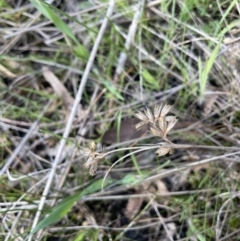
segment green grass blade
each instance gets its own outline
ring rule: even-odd
[[[225,12],[224,10],[224,13],[221,20],[220,20],[218,25],[217,26],[215,33],[215,35],[216,35],[221,27],[223,22],[226,20],[227,16],[229,16],[230,13],[235,6],[238,1],[239,0],[235,0],[231,2],[231,3],[226,10]]]
[[[31,236],[40,230],[49,226],[54,223],[55,223],[65,216],[70,210],[76,201],[80,200],[83,196],[93,193],[100,190],[102,187],[102,179],[99,179],[93,183],[88,187],[84,190],[77,193],[72,196],[68,197],[61,201],[62,202],[52,209],[52,212],[41,221],[38,224],[30,233],[26,238],[25,241]],[[108,185],[113,181],[109,180],[108,182],[104,182],[104,185]]]
[[[119,144],[121,140],[120,139],[121,125],[122,114],[122,110],[120,110],[117,117],[117,141]]]
[[[72,39],[77,46],[77,53],[83,57],[86,58],[90,55],[89,54],[86,48],[81,44],[79,42],[71,30],[65,22],[57,15],[53,11],[46,3],[39,0],[31,0],[32,4],[37,8],[40,13],[41,13],[47,18],[51,21],[52,21],[55,26],[63,33],[71,39]]]
[[[150,89],[154,89],[158,90],[160,88],[159,83],[153,76],[150,72],[145,69],[144,69],[141,74],[142,74],[142,76],[148,84],[148,87],[152,88]]]
[[[219,42],[214,49],[208,60],[206,62],[204,69],[202,71],[199,76],[200,76],[200,97],[202,98],[204,95],[206,88],[206,86],[209,74],[213,66],[215,60],[219,51],[221,42],[220,40]],[[201,66],[201,64],[199,61],[199,66]],[[201,70],[199,71],[201,72]]]
[[[61,10],[50,4],[46,3],[45,3],[49,8],[58,13],[64,16],[68,19],[72,21],[77,23],[82,26],[86,29],[93,33],[98,34],[98,32],[92,28],[88,27],[87,25],[82,22],[78,21],[76,18],[71,16],[65,12]]]

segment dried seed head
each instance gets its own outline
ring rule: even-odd
[[[94,141],[91,141],[90,145],[89,143],[89,147],[93,152],[96,148],[96,145]]]
[[[166,104],[162,109],[161,112],[161,116],[163,117],[167,115],[171,108],[171,106]]]
[[[99,162],[104,160],[105,159],[105,155],[103,154],[95,153],[95,155],[90,157],[90,159],[89,157],[84,165],[88,170],[89,168],[89,174],[93,176],[95,175],[97,170],[98,164]]]
[[[163,132],[159,129],[154,126],[152,126],[151,128],[150,126],[150,131],[154,136],[163,137]]]
[[[167,122],[174,121],[172,120],[177,120],[176,116],[167,116],[165,117]]]
[[[163,147],[159,147],[159,149],[155,152],[159,155],[157,156],[163,156],[169,153],[171,154],[172,153],[172,149],[171,148]]]
[[[142,126],[147,125],[149,123],[149,119],[148,118],[146,115],[139,111],[137,114],[135,114],[136,117],[142,121],[140,122],[134,126],[135,128],[135,129],[139,130]]]
[[[134,126],[136,130],[137,129],[138,130],[142,128],[142,126],[146,125],[146,122],[140,121],[142,122],[140,122]]]
[[[88,148],[84,148],[83,150],[83,154],[85,155],[87,160],[86,161],[84,165],[89,171],[90,175],[94,176],[97,170],[97,166],[100,161],[104,160],[105,156],[105,154],[102,154],[95,151],[96,147],[96,144],[93,142],[91,142]]]
[[[156,120],[159,116],[160,118],[161,111],[162,109],[162,105],[158,106],[157,104],[154,108],[154,116]]]
[[[154,117],[150,109],[148,107],[145,111],[145,113],[149,121],[149,122],[154,123]]]
[[[89,145],[89,147],[87,148],[83,148],[83,152],[84,156],[86,156],[87,159],[94,156],[96,146],[94,142],[92,141]]]
[[[175,118],[176,119],[173,118],[169,121],[168,122],[167,128],[165,134],[167,135],[174,126],[178,120]]]
[[[93,176],[96,174],[97,168],[97,163],[93,163],[90,167],[89,169],[89,173],[92,177]]]
[[[145,122],[148,122],[148,119],[146,115],[139,111],[137,114],[135,114],[136,117],[141,120]]]
[[[166,104],[166,105],[162,106],[164,105],[155,106],[154,109],[153,114],[149,108],[148,109],[147,107],[143,114],[141,111],[134,115],[142,121],[135,125],[135,129],[139,129],[144,125],[150,124],[150,132],[155,136],[161,137],[162,138],[166,141],[170,143],[170,142],[167,137],[167,135],[177,122],[177,118],[174,116],[167,116],[167,115],[171,108],[171,106]]]
[[[161,115],[158,119],[158,122],[160,130],[164,133],[166,132],[167,128],[167,124],[166,117],[161,117]]]
[[[84,164],[85,167],[88,168],[92,165],[94,164],[95,160],[94,156],[91,156],[91,158],[90,156]]]
[[[98,164],[100,161],[104,161],[105,157],[104,158],[104,154],[101,154],[97,153],[95,157],[94,155],[94,158],[90,159],[90,157],[85,164],[84,164],[86,168],[90,169],[89,170],[89,174],[92,176],[94,176],[95,175],[97,170]]]

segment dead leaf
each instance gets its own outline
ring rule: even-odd
[[[135,130],[135,126],[138,122],[139,124],[139,119],[138,119],[134,117],[134,118],[123,120],[121,121],[119,137],[119,141],[122,142],[139,138],[146,134],[149,130],[148,126],[142,126],[140,130]],[[102,142],[106,144],[113,144],[118,142],[117,134],[117,130],[116,128],[112,128],[108,130],[107,130],[103,136],[102,138]],[[185,128],[197,122],[195,121],[178,121],[174,127],[173,129],[180,129]]]
[[[206,116],[210,114],[214,108],[214,105],[218,97],[218,94],[213,94],[209,95],[206,95],[203,105],[204,115]]]
[[[142,205],[144,199],[142,198],[132,198],[131,200],[131,197],[128,201],[126,208],[124,212],[125,216],[130,220],[134,219],[135,215],[136,216],[140,209]],[[135,194],[140,194],[144,192],[138,192]]]
[[[157,193],[159,194],[168,193],[169,192],[164,182],[160,180],[157,180],[156,179],[155,184],[157,187]]]
[[[55,74],[46,67],[44,67],[42,68],[43,74],[43,76],[45,79],[52,87],[57,96],[59,96],[62,100],[66,108],[69,109],[70,106],[71,108],[74,102],[74,98],[71,96],[69,92],[58,78]]]
[[[124,120],[121,121],[119,137],[119,141],[122,142],[138,138],[142,137],[146,132],[147,134],[147,128],[148,127],[144,126],[139,131],[135,130],[134,126],[140,121],[136,118],[133,118]],[[117,143],[118,140],[117,135],[117,128],[114,128],[110,129],[104,134],[102,139],[103,143],[110,144]]]
[[[42,69],[45,80],[50,84],[57,96],[59,96],[61,99],[66,109],[66,119],[67,121],[70,115],[71,111],[71,110],[74,104],[74,99],[69,92],[55,74],[46,67],[43,67]],[[80,105],[79,106],[78,110],[76,114],[78,118],[78,122],[79,121],[85,118],[88,112],[88,111],[83,110]]]

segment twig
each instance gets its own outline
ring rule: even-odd
[[[125,43],[125,51],[120,53],[118,60],[118,62],[114,78],[114,80],[117,80],[121,74],[123,70],[127,57],[127,53],[125,52],[129,50],[136,33],[137,28],[138,24],[140,18],[142,13],[142,9],[144,4],[143,2],[139,3],[139,4],[137,8],[131,24],[129,28],[129,30]]]
[[[142,54],[140,50],[138,48],[138,56],[139,66],[139,70],[140,76],[139,74],[140,90],[140,100],[143,100],[143,78],[141,72],[142,74]],[[138,37],[138,43],[139,47],[142,47],[142,27],[139,28]],[[142,6],[140,15],[142,16],[143,14],[144,7],[146,3],[146,1],[144,0],[142,2]]]
[[[226,157],[230,156],[239,155],[240,153],[240,151],[232,153],[230,153],[219,156],[217,156],[210,158],[199,161],[182,166],[178,168],[175,168],[171,170],[163,172],[158,174],[145,179],[146,183],[148,181],[154,180],[168,176],[173,174],[174,173],[182,171],[188,168],[204,164],[212,162],[218,160],[220,160]]]
[[[57,154],[55,158],[45,187],[39,204],[38,207],[38,211],[37,211],[32,225],[32,229],[30,230],[33,230],[36,226],[40,217],[45,201],[50,189],[51,184],[53,179],[58,165],[60,161],[63,150],[66,143],[66,139],[68,138],[75,115],[82,97],[83,92],[92,66],[101,40],[107,26],[109,17],[112,15],[114,9],[115,1],[116,0],[111,0],[109,4],[109,5],[106,16],[100,29],[94,45],[91,53],[80,84],[75,100],[66,128],[64,132],[63,137],[60,142],[60,145]],[[31,236],[28,240],[30,241],[32,239]]]

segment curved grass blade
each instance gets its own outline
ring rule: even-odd
[[[76,48],[75,46],[75,51],[77,51],[78,55],[79,55],[84,58],[88,58],[89,54],[86,48],[81,44],[79,42],[71,30],[65,22],[50,8],[48,4],[42,1],[38,0],[31,0],[31,1],[35,8],[47,18],[51,21],[52,21],[55,26],[63,33],[71,39],[72,39],[77,46]]]
[[[60,204],[53,208],[51,213],[48,215],[41,221],[38,224],[30,233],[25,239],[25,241],[31,236],[33,235],[40,230],[47,227],[63,218],[70,210],[76,201],[80,200],[83,196],[99,191],[102,187],[102,179],[99,179],[93,183],[88,187],[84,190],[77,193],[72,196],[66,198],[62,200]],[[106,186],[112,183],[112,180],[107,181],[109,182],[104,182],[105,187]]]

